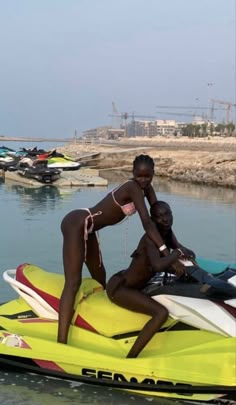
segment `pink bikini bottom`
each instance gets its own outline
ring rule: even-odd
[[[99,267],[101,267],[102,259],[101,251],[100,246],[99,236],[98,232],[95,232],[93,231],[94,227],[94,221],[93,219],[94,217],[102,214],[102,211],[98,211],[97,213],[93,214],[92,214],[88,208],[82,208],[82,210],[84,210],[88,212],[90,214],[85,218],[84,231],[85,250],[84,256],[84,260],[86,263],[87,253],[87,245],[88,235],[94,233],[95,233],[97,240],[99,252]],[[91,224],[89,228],[88,227],[88,222],[90,218],[91,220]]]

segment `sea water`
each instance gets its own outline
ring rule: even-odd
[[[0,253],[1,275],[4,270],[14,268],[21,263],[27,262],[36,264],[52,272],[63,272],[62,259],[62,237],[60,229],[60,223],[65,214],[74,209],[92,206],[118,184],[128,178],[128,174],[105,172],[101,174],[109,180],[108,187],[81,188],[73,187],[58,188],[54,186],[48,186],[28,187],[20,183],[9,181],[0,181]],[[170,204],[174,217],[174,230],[180,242],[186,246],[192,248],[199,257],[225,261],[229,264],[236,261],[236,190],[224,188],[215,188],[163,180],[155,177],[153,185],[157,193],[158,199],[166,201]],[[129,405],[133,403],[144,404],[150,401],[154,404],[173,404],[172,400],[167,400],[141,396],[108,388],[92,386],[45,377],[15,372],[11,370],[0,370],[0,405],[21,405],[100,404]],[[139,239],[144,232],[138,214],[118,225],[106,228],[100,231],[100,240],[103,257],[108,277],[115,272],[126,267],[130,260],[130,255],[137,245]],[[0,302],[5,301],[14,297],[14,291],[2,281],[0,281]],[[83,268],[83,276],[88,275],[87,268]],[[176,403],[183,403],[183,401],[173,401]]]

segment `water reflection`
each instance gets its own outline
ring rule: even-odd
[[[16,193],[21,199],[22,205],[28,213],[38,212],[36,211],[45,212],[52,211],[58,208],[58,203],[66,198],[70,198],[73,193],[80,191],[80,189],[76,187],[70,188],[71,187],[64,188],[60,188],[53,185],[45,185],[37,187],[33,186],[28,186],[17,183],[7,182],[5,185],[6,190]]]
[[[32,374],[15,373],[3,370],[0,374],[0,385],[1,405],[5,404],[18,405],[62,405],[70,403],[70,405],[88,405],[101,405],[105,404],[112,405],[129,405],[134,403],[138,405],[142,405],[151,401],[153,405],[179,405],[185,403],[182,401],[177,401],[153,397],[148,397],[106,387],[88,385],[75,382],[61,380]]]
[[[165,193],[172,194],[176,194],[180,196],[187,196],[196,199],[216,201],[222,201],[225,203],[235,203],[236,199],[236,190],[228,188],[220,187],[212,187],[212,186],[196,184],[180,182],[180,181],[169,180],[166,178],[162,178],[154,177],[154,185],[155,189]]]
[[[222,201],[225,203],[231,203],[235,204],[236,200],[236,190],[228,188],[222,187],[214,187],[210,186],[183,182],[171,180],[167,178],[163,178],[155,176],[153,180],[153,185],[156,191],[167,194],[173,194],[186,197],[190,197],[194,199],[198,199],[216,201]],[[119,171],[102,171],[104,177],[108,179],[109,183],[120,183],[130,178],[133,175],[129,172]]]

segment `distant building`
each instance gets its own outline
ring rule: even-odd
[[[101,138],[108,139],[108,131],[113,128],[110,126],[101,126],[103,127],[99,127],[92,129],[88,129],[90,130],[83,131],[82,137],[88,139],[96,139]]]
[[[174,135],[176,131],[177,125],[175,120],[157,120],[156,123],[157,135],[164,135],[166,136],[170,135]]]
[[[109,128],[107,132],[108,138],[106,138],[112,140],[119,139],[121,137],[125,137],[126,133],[125,135],[125,129],[119,128]]]
[[[178,130],[178,125],[175,120],[153,120],[149,121],[145,120],[137,120],[139,121],[134,121],[128,125],[127,129],[128,135],[129,136],[139,136],[154,137],[159,135],[166,136],[171,135],[175,135],[177,130]]]
[[[149,127],[150,121],[140,120],[138,121],[134,120],[129,124],[127,126],[127,135],[130,136],[149,136]]]
[[[198,116],[194,116],[193,121],[192,119],[192,124],[195,125],[202,125],[206,123],[206,119],[202,118],[204,117]]]

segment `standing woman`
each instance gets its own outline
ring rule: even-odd
[[[145,203],[145,196],[150,206],[157,200],[155,192],[151,184],[154,173],[154,161],[150,156],[142,154],[136,157],[133,163],[133,178],[127,181],[109,193],[97,204],[91,208],[84,208],[75,210],[66,215],[62,221],[61,228],[64,240],[63,245],[63,259],[65,278],[64,288],[60,299],[59,316],[58,342],[67,343],[69,327],[74,312],[73,308],[76,294],[81,284],[82,270],[83,263],[85,263],[92,277],[105,287],[106,283],[106,275],[96,234],[96,232],[105,227],[117,224],[126,217],[138,212],[145,232],[164,255],[168,255],[169,251],[163,243],[162,239],[155,225],[152,221]]]

